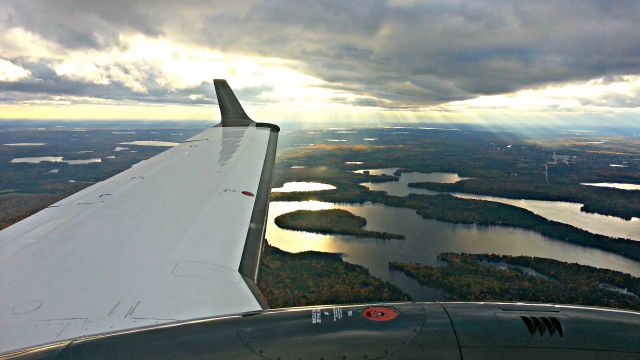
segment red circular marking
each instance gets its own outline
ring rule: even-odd
[[[254,193],[247,191],[242,191],[241,193],[244,195],[251,197],[254,197],[255,195]]]
[[[363,317],[369,320],[381,322],[385,321],[389,321],[394,319],[400,314],[396,309],[389,307],[380,306],[376,306],[372,307],[365,308],[362,312]]]

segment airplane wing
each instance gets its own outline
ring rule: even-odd
[[[272,171],[279,128],[275,125],[256,123],[247,116],[225,80],[214,80],[222,120],[220,125],[208,129],[176,146],[113,177],[89,187],[0,232],[0,353],[77,337],[129,329],[182,320],[241,313],[264,309],[266,305],[255,285],[266,223]]]

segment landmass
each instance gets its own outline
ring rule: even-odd
[[[74,124],[62,123],[61,128],[42,130],[3,130],[0,123],[0,191],[10,189],[16,192],[32,194],[43,194],[66,193],[80,190],[77,184],[84,183],[89,185],[120,173],[135,164],[168,149],[168,147],[152,146],[138,146],[122,145],[119,143],[139,140],[157,140],[169,142],[180,142],[202,130],[198,129],[137,129],[97,128],[71,129],[67,126],[82,126],[82,123]],[[44,161],[39,163],[11,163],[16,158],[47,157],[45,156],[62,157],[66,160],[100,159],[100,162],[79,165],[59,162]],[[46,144],[42,146],[8,146],[4,144],[24,142]],[[124,149],[116,152],[116,147]]]
[[[275,222],[279,227],[287,229],[312,232],[324,234],[336,234],[385,239],[404,239],[404,235],[385,232],[372,231],[361,229],[367,224],[367,220],[363,217],[355,215],[346,210],[340,209],[313,210],[299,210],[281,215],[275,218]]]
[[[594,234],[567,224],[549,220],[528,210],[513,206],[489,201],[456,198],[448,194],[428,195],[412,194],[405,198],[389,197],[383,202],[388,205],[414,208],[421,217],[456,223],[508,226],[531,230],[558,240],[613,252],[635,260],[640,260],[640,242],[618,238],[612,238],[604,235]]]
[[[640,200],[633,191],[611,188],[605,188],[594,191],[593,187],[585,186],[578,184],[549,184],[542,182],[530,182],[519,179],[469,179],[451,184],[432,183],[428,182],[420,183],[409,183],[409,187],[441,192],[452,192],[467,193],[516,199],[525,199],[582,203],[581,211],[616,216],[629,220],[639,215],[638,205],[629,198]],[[640,178],[639,174],[635,181]]]
[[[525,301],[549,303],[586,305],[640,310],[640,279],[624,273],[582,265],[535,257],[479,254],[465,254],[443,253],[438,258],[446,262],[446,266],[438,267],[416,264],[393,262],[389,264],[391,269],[402,271],[422,284],[444,290],[453,301]]]
[[[167,147],[139,146],[124,146],[119,143],[142,139],[155,139],[165,141],[182,141],[202,130],[196,128],[124,129],[122,122],[113,128],[75,128],[85,125],[95,127],[97,123],[69,122],[55,122],[33,123],[34,128],[21,128],[30,121],[20,121],[16,128],[7,128],[4,122],[0,121],[0,230],[86,187],[115,175],[129,168],[140,161],[147,159],[167,149]],[[66,160],[100,159],[100,162],[78,165],[57,162],[45,161],[38,163],[11,163],[14,158],[46,157],[47,156],[62,157]],[[44,144],[40,146],[15,146],[5,145],[14,143]],[[44,131],[39,126],[51,126],[55,124],[60,124]],[[98,126],[111,124],[98,122]],[[124,149],[117,152],[116,147]]]
[[[396,132],[393,128],[359,129],[350,133],[331,134],[331,130],[321,131],[296,131],[290,136],[282,136],[273,175],[273,186],[277,187],[288,181],[312,181],[334,185],[337,189],[324,191],[272,194],[272,201],[293,201],[316,200],[337,203],[375,203],[413,209],[423,217],[455,223],[512,226],[535,231],[558,240],[593,247],[640,261],[640,242],[593,234],[569,225],[551,221],[518,207],[484,201],[458,198],[445,194],[433,196],[411,195],[403,198],[369,190],[360,183],[398,181],[398,176],[353,173],[357,169],[398,168],[397,175],[402,172],[453,172],[470,179],[453,184],[424,183],[411,185],[437,191],[452,191],[506,197],[584,203],[582,210],[625,218],[640,217],[640,192],[581,186],[580,182],[606,182],[637,183],[640,178],[640,140],[631,136],[597,135],[596,139],[581,135],[550,135],[545,131],[537,138],[525,138],[504,132],[494,133],[468,129],[453,131],[426,130],[415,127]],[[136,129],[69,129],[65,123],[43,132],[39,123],[30,129],[6,129],[0,124],[0,229],[21,219],[76,191],[114,175],[166,149],[162,147],[124,146],[119,143],[145,139],[180,142],[201,129]],[[365,268],[347,263],[337,254],[312,253],[290,254],[270,247],[266,250],[259,284],[273,307],[325,303],[406,300],[407,295],[370,275]],[[602,298],[603,304],[589,300],[589,305],[635,308],[633,296],[615,290],[626,289],[637,296],[640,292],[635,285],[601,278],[602,283],[591,282],[583,287],[594,293],[583,298]],[[102,158],[100,163],[81,165],[47,162],[36,164],[11,163],[15,157],[62,156],[66,159]],[[541,271],[549,279],[533,277],[570,297],[574,289],[556,287],[562,274],[575,272],[572,267],[558,266],[556,275]],[[554,293],[553,297],[529,300],[588,304],[583,300],[564,297]],[[324,145],[329,136],[347,139],[343,145]],[[492,294],[490,284],[486,284],[487,293],[499,300],[507,299],[499,292]],[[7,146],[12,143],[46,143],[46,146]],[[555,263],[540,263],[552,268]],[[436,271],[445,271],[450,265]],[[368,290],[358,292],[362,286]]]
[[[549,220],[525,209],[493,202],[459,198],[446,194],[431,196],[412,194],[406,197],[391,196],[383,192],[369,190],[360,183],[398,180],[397,176],[361,174],[350,171],[354,167],[345,163],[352,159],[364,160],[360,168],[387,168],[392,165],[402,171],[439,172],[456,172],[461,176],[475,178],[452,184],[416,184],[412,185],[437,190],[466,189],[467,184],[492,184],[493,188],[501,187],[499,195],[514,197],[529,195],[538,200],[557,200],[561,194],[562,200],[583,201],[594,211],[626,218],[640,216],[640,191],[631,191],[580,186],[589,179],[627,182],[640,179],[640,161],[630,161],[629,155],[592,153],[593,144],[571,152],[581,156],[571,157],[566,164],[557,161],[552,167],[549,183],[545,180],[544,167],[553,157],[553,152],[537,143],[516,139],[504,140],[485,133],[427,134],[423,132],[418,135],[406,134],[403,145],[354,146],[350,145],[317,145],[288,149],[280,155],[274,178],[274,187],[288,181],[314,181],[334,185],[336,189],[324,191],[280,193],[272,194],[272,201],[301,201],[312,200],[339,203],[363,203],[370,202],[415,209],[422,217],[455,223],[510,226],[534,231],[558,240],[605,250],[636,260],[640,260],[640,242],[591,233],[573,226]],[[640,142],[620,141],[626,154],[633,149],[640,155]],[[615,163],[625,164],[623,168],[609,166]],[[304,163],[306,168],[290,168]],[[488,190],[478,192],[486,194]]]
[[[599,134],[593,140],[585,136],[544,134],[538,138],[524,139],[520,136],[504,132],[496,133],[477,131],[429,131],[405,128],[406,134],[391,136],[388,130],[371,130],[370,136],[378,138],[375,146],[351,145],[313,145],[287,149],[281,153],[274,178],[277,183],[290,179],[305,178],[309,181],[327,182],[338,187],[343,187],[341,195],[348,194],[358,183],[388,181],[390,176],[379,177],[350,173],[351,169],[399,168],[398,172],[452,172],[464,177],[474,178],[452,184],[440,184],[428,183],[416,185],[430,190],[464,192],[483,195],[554,201],[566,201],[584,204],[582,211],[625,218],[640,217],[640,192],[616,189],[581,186],[580,183],[603,182],[636,183],[640,180],[640,140],[636,137],[607,136]],[[344,163],[353,160],[361,160],[364,164],[357,167]],[[340,202],[339,196],[324,194],[321,200],[333,198]],[[290,169],[291,165],[305,164],[305,169]]]
[[[310,251],[295,254],[283,251],[266,243],[262,258],[258,282],[258,286],[271,308],[325,304],[336,304],[395,301],[407,301],[411,298],[395,286],[390,283],[371,276],[367,268],[345,262],[339,254]]]
[[[0,193],[0,230],[1,230],[15,223],[60,200],[66,196],[66,194],[27,194],[7,192],[5,193]]]
[[[428,195],[411,194],[405,197],[390,196],[380,191],[371,191],[356,183],[350,183],[342,182],[339,188],[332,190],[311,192],[281,193],[272,194],[272,201],[301,201],[310,200],[347,203],[360,203],[373,202],[391,206],[415,209],[418,214],[425,218],[454,223],[509,226],[536,231],[541,234],[562,241],[605,250],[636,260],[640,260],[640,242],[591,233],[573,226],[549,220],[530,211],[510,205],[487,201],[458,198],[448,194]],[[333,180],[333,184],[340,183]]]

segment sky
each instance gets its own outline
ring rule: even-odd
[[[250,115],[262,121],[359,122],[473,122],[565,124],[575,122],[640,124],[640,1],[502,1],[328,0],[318,1],[252,0],[208,1],[0,0],[0,119],[147,119],[198,120],[218,118],[212,78],[226,78]]]

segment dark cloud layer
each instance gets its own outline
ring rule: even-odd
[[[365,0],[287,1],[277,0],[255,1],[166,1],[0,0],[0,19],[6,27],[22,27],[68,49],[97,49],[121,45],[121,35],[139,33],[154,37],[168,37],[183,43],[232,52],[299,60],[299,70],[327,81],[330,88],[349,91],[369,98],[357,100],[359,105],[408,108],[507,92],[545,84],[638,73],[640,66],[640,2],[636,1],[473,1],[387,1]],[[108,86],[74,82],[44,71],[42,81],[26,80],[19,84],[0,84],[0,91],[62,93],[144,101],[188,102],[188,94],[199,94],[209,100],[211,95],[199,87],[174,93],[164,90],[149,79],[149,94],[137,94],[116,82]],[[34,63],[29,69],[35,74]]]

